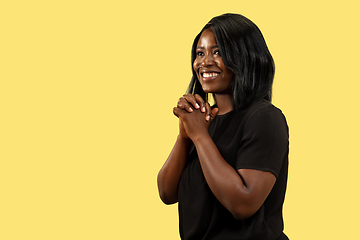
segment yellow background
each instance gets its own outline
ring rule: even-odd
[[[169,206],[162,204],[157,193],[156,176],[172,147],[178,131],[177,119],[171,112],[177,100],[185,91],[190,79],[190,47],[195,36],[211,17],[227,12],[241,13],[255,22],[262,31],[275,60],[276,68],[273,103],[284,111],[290,127],[290,164],[288,190],[284,207],[285,231],[291,240],[316,239],[359,239],[359,136],[359,41],[359,6],[355,0],[322,1],[180,1],[43,1],[1,1],[0,6],[0,123],[0,161],[0,240],[21,239],[178,239],[177,205]]]

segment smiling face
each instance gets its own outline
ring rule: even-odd
[[[211,28],[207,28],[209,29],[204,30],[199,39],[196,50],[196,58],[193,64],[194,71],[195,71],[205,93],[209,93],[220,94],[231,94],[230,85],[233,78],[233,72],[224,65],[222,58],[219,52],[219,48],[216,42],[216,40]]]

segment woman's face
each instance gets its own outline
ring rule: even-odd
[[[209,93],[220,94],[230,94],[230,84],[233,78],[233,72],[224,65],[222,58],[219,52],[219,48],[216,42],[215,37],[210,27],[209,29],[204,30],[198,42],[196,50],[196,58],[193,64],[194,71],[195,71],[205,93]]]

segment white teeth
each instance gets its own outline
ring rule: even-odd
[[[215,77],[219,75],[219,73],[212,72],[210,73],[203,73],[203,77]]]

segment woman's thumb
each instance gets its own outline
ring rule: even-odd
[[[214,119],[217,114],[218,114],[219,110],[218,108],[213,108],[211,111],[210,116],[212,121]]]

